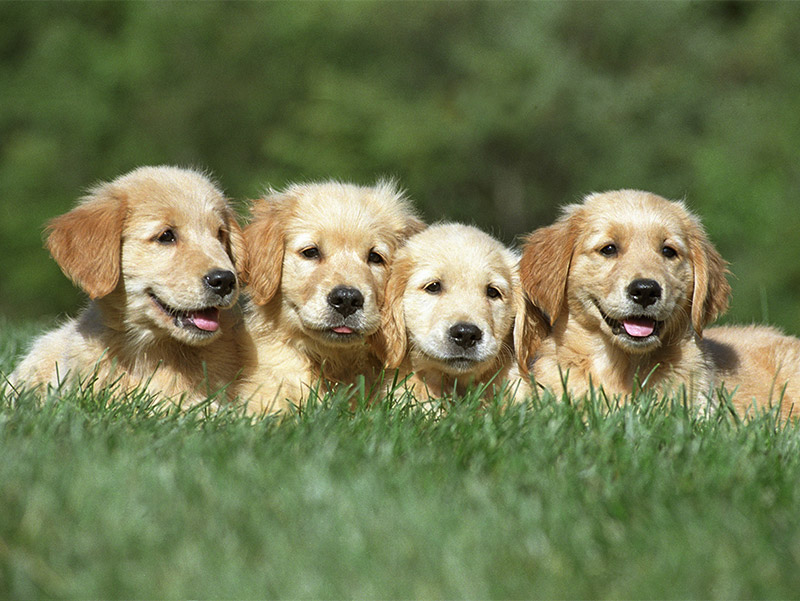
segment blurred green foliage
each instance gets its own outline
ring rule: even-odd
[[[678,2],[658,3],[520,2],[235,2],[181,3],[97,2],[43,3],[7,2],[0,4],[0,298],[0,312],[13,319],[75,311],[82,299],[42,249],[41,230],[45,220],[68,210],[87,187],[145,164],[193,165],[211,170],[232,198],[247,199],[292,181],[333,178],[369,183],[384,175],[396,176],[429,220],[453,219],[476,223],[507,241],[553,220],[560,206],[589,192],[630,186],[685,200],[703,219],[714,242],[732,265],[734,296],[726,321],[768,321],[800,335],[800,3]]]

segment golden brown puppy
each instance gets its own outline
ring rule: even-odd
[[[123,391],[139,386],[173,399],[185,394],[187,402],[198,402],[234,381],[242,360],[236,338],[234,318],[230,311],[240,291],[235,268],[244,258],[244,243],[233,213],[220,190],[202,173],[171,167],[142,167],[109,183],[98,185],[73,210],[49,222],[47,247],[64,272],[93,299],[79,316],[35,340],[31,350],[10,377],[13,386],[29,388],[45,384],[57,385],[69,379],[90,382],[95,376],[100,386],[118,381]]]
[[[299,404],[320,381],[336,383],[351,383],[362,373],[370,385],[383,366],[367,344],[367,338],[379,328],[384,289],[389,267],[397,249],[405,238],[425,227],[414,214],[409,203],[393,184],[384,181],[371,188],[333,182],[292,186],[257,202],[253,208],[253,220],[244,230],[250,257],[246,277],[252,302],[247,321],[257,352],[246,372],[248,387],[243,396],[251,399],[247,409],[255,413],[285,410],[292,404]]]
[[[536,381],[557,392],[562,390],[562,373],[568,376],[568,389],[575,395],[584,395],[590,383],[611,395],[631,393],[637,381],[661,388],[684,384],[691,399],[709,398],[713,390],[713,371],[699,344],[703,329],[727,308],[730,289],[726,279],[726,264],[710,243],[700,223],[680,202],[672,202],[647,192],[622,190],[587,196],[582,204],[567,206],[556,224],[537,230],[528,237],[521,263],[522,286],[552,329],[544,341],[531,340],[536,356],[532,371]]]
[[[432,226],[410,238],[397,254],[387,286],[383,324],[379,335],[387,367],[398,368],[400,378],[408,378],[406,385],[420,401],[455,393],[463,394],[468,386],[487,386],[487,395],[507,385],[511,395],[521,400],[530,392],[527,379],[521,377],[514,356],[514,333],[520,336],[526,320],[525,303],[519,280],[518,255],[489,235],[474,227],[453,223]]]
[[[725,390],[732,395],[731,401],[739,416],[753,415],[754,410],[780,405],[780,414],[783,420],[800,413],[800,340],[784,334],[772,327],[754,326],[726,326],[709,328],[702,343],[705,350],[712,357],[716,372],[718,386],[724,386]]]

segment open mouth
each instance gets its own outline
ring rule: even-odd
[[[595,303],[601,316],[611,329],[612,334],[619,336],[623,336],[633,341],[645,341],[657,338],[663,323],[646,316],[629,316],[619,320],[610,317]]]
[[[172,319],[175,326],[182,329],[191,330],[203,334],[208,335],[212,334],[218,330],[220,326],[219,317],[219,308],[215,307],[207,307],[194,310],[181,310],[171,307],[162,301],[154,294],[151,291],[149,294],[155,305],[166,315]]]
[[[343,325],[339,325],[316,330],[320,336],[332,342],[337,342],[346,343],[363,337],[363,333],[358,329]]]

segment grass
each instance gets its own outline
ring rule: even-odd
[[[483,409],[469,396],[442,415],[396,402],[351,409],[347,393],[334,394],[283,420],[251,419],[231,410],[215,412],[206,407],[187,414],[155,406],[147,396],[72,391],[41,401],[0,397],[0,598],[503,598],[796,598],[800,585],[800,433],[794,424],[782,428],[768,412],[740,425],[724,413],[713,419],[700,419],[677,401],[642,393],[633,402],[611,408],[598,396],[579,402],[546,396],[508,408],[500,400]],[[0,348],[0,371],[6,371],[32,327],[15,328],[5,323]]]

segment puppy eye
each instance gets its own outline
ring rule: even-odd
[[[422,289],[430,294],[438,294],[441,290],[441,283],[438,281],[433,281],[424,286]]]
[[[618,255],[618,250],[616,244],[607,244],[599,250],[600,254],[606,257],[612,257]]]
[[[673,258],[677,257],[678,253],[674,248],[664,245],[661,250],[661,254],[665,257],[670,259]]]
[[[176,242],[176,235],[172,229],[168,228],[162,232],[156,237],[156,241],[162,244],[171,244]]]
[[[490,285],[487,288],[486,293],[487,297],[492,298],[492,299],[499,298],[502,296],[500,290],[494,286]]]
[[[382,255],[374,251],[370,251],[368,257],[368,262],[375,264],[384,264],[385,260]]]
[[[314,246],[303,249],[299,252],[304,258],[309,259],[317,259],[321,256],[318,248]]]

